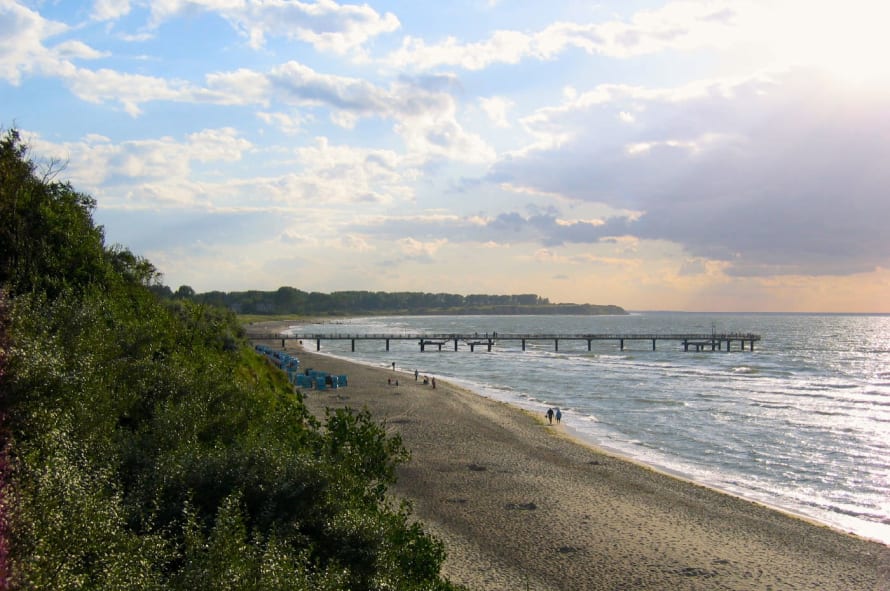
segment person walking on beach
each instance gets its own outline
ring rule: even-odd
[[[555,414],[557,424],[559,424],[561,421],[562,414],[560,409],[557,406]]]
[[[553,425],[552,424],[554,415],[554,411],[553,408],[548,408],[546,414],[549,424]]]
[[[392,370],[395,371],[396,367],[396,363],[394,362],[392,362]]]

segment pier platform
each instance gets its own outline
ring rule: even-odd
[[[408,333],[353,334],[343,333],[302,333],[288,334],[282,333],[250,334],[251,341],[280,341],[283,349],[288,341],[315,342],[315,349],[320,352],[322,341],[351,341],[351,350],[355,351],[356,341],[377,341],[383,343],[387,352],[392,341],[405,340],[417,342],[421,352],[429,350],[443,351],[449,345],[453,345],[453,351],[466,350],[473,352],[478,349],[490,352],[498,343],[519,342],[524,352],[529,342],[546,341],[552,342],[555,351],[559,351],[560,342],[571,341],[586,342],[588,351],[592,351],[592,343],[596,341],[612,341],[618,345],[619,350],[624,351],[628,343],[639,341],[651,343],[651,350],[656,351],[658,341],[676,342],[684,352],[725,351],[754,351],[755,343],[761,340],[761,335],[750,333],[664,333],[648,334],[626,333],[594,334],[573,334],[451,333],[438,334]]]

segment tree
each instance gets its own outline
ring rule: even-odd
[[[175,297],[181,299],[193,299],[196,295],[194,289],[187,285],[181,285],[175,293]]]
[[[148,287],[160,284],[162,277],[155,267],[146,259],[140,256],[135,255],[128,249],[120,245],[116,245],[109,249],[108,254],[109,259],[115,272],[129,282]]]
[[[41,176],[14,130],[0,144],[0,414],[4,465],[0,465],[3,498],[0,533],[0,575],[11,574],[12,589],[163,589],[197,591],[222,588],[342,591],[347,589],[454,590],[439,574],[444,548],[409,517],[406,506],[392,507],[386,493],[397,463],[407,458],[405,449],[367,414],[337,411],[323,429],[285,376],[245,343],[242,328],[230,311],[187,298],[157,298],[159,273],[148,261],[119,246],[104,249],[101,229],[92,223],[93,199]],[[272,307],[272,298],[261,292],[247,292],[258,307]],[[180,286],[177,296],[195,296],[190,286]]]
[[[0,142],[0,282],[12,293],[41,292],[56,298],[67,286],[82,287],[92,283],[104,284],[109,278],[110,265],[105,255],[103,228],[93,225],[92,214],[96,203],[91,197],[77,192],[67,183],[47,181],[52,175],[52,166],[43,177],[38,176],[37,165],[28,158],[29,153],[17,130],[11,129]]]

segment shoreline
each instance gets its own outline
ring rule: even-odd
[[[414,381],[412,373],[397,372],[303,350],[298,353],[304,366],[349,375],[349,387],[333,391],[304,391],[307,406],[316,414],[324,414],[324,407],[345,406],[368,409],[390,434],[400,434],[413,459],[398,469],[398,482],[390,489],[395,498],[411,500],[414,517],[446,544],[448,556],[441,572],[453,581],[477,589],[716,589],[890,589],[890,547],[836,530],[807,518],[709,488],[600,449],[528,411],[437,379],[437,390]],[[398,377],[400,386],[388,386],[387,379]]]
[[[698,481],[680,471],[674,470],[636,458],[622,450],[602,445],[585,437],[583,433],[568,424],[564,424],[558,431],[554,431],[553,436],[565,438],[573,444],[588,448],[595,453],[613,458],[617,461],[631,463],[643,469],[652,471],[669,478],[679,480],[691,486],[701,487],[722,494],[784,514],[791,518],[807,522],[817,527],[824,527],[843,535],[847,535],[890,548],[890,544],[876,538],[872,538],[796,510],[760,499],[750,498],[741,494],[712,483]],[[447,378],[439,378],[439,383],[446,384],[451,387],[527,414],[531,417],[537,418],[538,412],[511,401],[485,395],[468,386],[457,383]],[[389,368],[351,359],[339,355],[321,352],[310,352],[298,346],[299,354],[307,353],[316,357],[332,359],[389,373]],[[414,374],[398,368],[396,373],[410,377]]]
[[[843,527],[839,524],[810,515],[803,511],[771,502],[765,499],[746,496],[741,492],[722,487],[718,484],[694,479],[680,470],[673,469],[635,457],[625,450],[598,443],[578,429],[567,423],[558,434],[568,438],[576,444],[587,447],[596,452],[613,457],[619,461],[629,462],[672,478],[678,479],[694,486],[699,486],[777,511],[822,527],[826,527],[838,532],[890,547],[890,542],[876,537],[870,537],[853,529]],[[445,377],[449,384],[472,394],[529,414],[534,417],[547,406],[542,404],[542,409],[532,409],[529,402],[525,405],[518,401],[488,395],[470,385]],[[347,356],[332,353],[312,351],[293,345],[296,350],[324,358],[336,359],[345,362],[383,371],[389,371],[385,365],[380,366],[364,361],[351,359]],[[268,323],[275,325],[275,330],[283,330],[289,327],[289,323]],[[410,377],[414,376],[409,372],[405,372]]]
[[[770,487],[748,486],[745,476],[698,464],[687,459],[681,454],[676,457],[657,451],[662,448],[647,448],[634,445],[620,439],[613,440],[586,421],[589,414],[571,422],[566,427],[580,444],[585,445],[675,477],[784,512],[799,518],[890,547],[890,521],[875,520],[872,513],[855,513],[803,499],[793,494],[784,494],[775,487],[794,492],[777,481]],[[460,376],[442,376],[481,396],[531,412],[544,411],[547,407],[545,391],[543,398],[526,387],[525,393],[517,396],[516,385],[503,389],[485,379],[473,381]],[[364,359],[355,359],[344,351],[316,353],[374,367],[387,367]],[[269,330],[284,331],[292,326],[293,322],[268,322]],[[875,486],[870,486],[874,493],[880,495]],[[423,361],[415,360],[410,362],[423,365]],[[297,323],[311,322],[301,318]],[[868,520],[864,515],[872,515]]]

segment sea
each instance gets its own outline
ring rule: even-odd
[[[398,334],[424,333],[581,334],[755,333],[762,336],[753,351],[734,342],[732,351],[685,351],[680,342],[659,340],[653,352],[651,340],[625,341],[624,350],[614,341],[580,341],[534,341],[500,341],[490,350],[461,343],[455,353],[453,342],[421,352],[417,340],[392,340],[387,352],[384,341],[358,340],[353,353],[350,340],[322,340],[319,352],[379,367],[395,366],[413,380],[415,371],[460,385],[481,395],[544,415],[546,409],[557,407],[563,412],[563,428],[590,444],[688,480],[826,524],[831,527],[890,545],[890,315],[769,314],[642,312],[618,316],[416,316],[355,318],[293,325],[289,333]],[[315,351],[315,340],[303,345]]]

